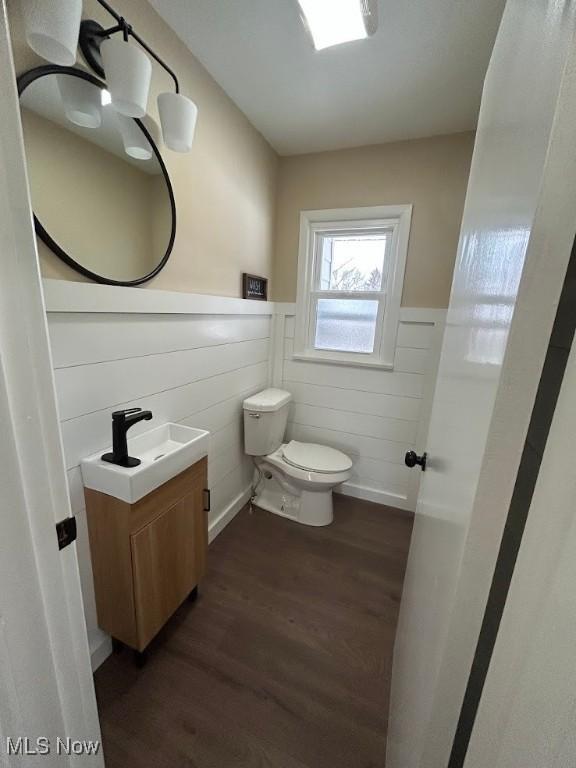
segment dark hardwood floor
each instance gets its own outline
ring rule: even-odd
[[[184,604],[150,647],[150,658],[144,669],[136,669],[128,650],[109,658],[95,674],[107,768],[227,768],[237,766],[288,768],[379,768],[384,766],[388,698],[393,644],[412,523],[409,513],[335,495],[335,522],[327,528],[307,528],[260,510],[243,510],[210,546],[208,571],[197,602]]]

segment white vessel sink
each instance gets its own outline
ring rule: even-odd
[[[133,468],[126,468],[100,460],[103,453],[111,451],[110,447],[82,460],[81,467],[84,486],[101,492],[129,503],[136,502],[207,455],[209,434],[207,431],[171,423],[168,423],[127,440],[129,455],[140,459],[142,464]]]

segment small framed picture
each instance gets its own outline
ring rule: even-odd
[[[243,273],[242,277],[243,287],[243,299],[261,300],[266,301],[267,299],[267,289],[268,279],[266,278],[246,273]]]

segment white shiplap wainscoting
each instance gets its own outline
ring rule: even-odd
[[[211,539],[224,527],[250,497],[252,462],[243,452],[242,399],[269,385],[271,318],[275,308],[271,303],[45,280],[44,287],[61,426],[73,511],[79,522],[78,548],[88,633],[94,668],[110,653],[110,640],[97,627],[96,613],[80,464],[82,458],[111,445],[111,411],[133,406],[151,410],[155,421],[138,423],[130,431],[130,436],[170,421],[210,430],[209,468],[212,508],[209,518]]]
[[[271,384],[288,389],[294,395],[288,437],[338,447],[354,457],[354,477],[338,491],[410,510],[415,507],[420,472],[403,467],[404,452],[411,448],[423,451],[445,314],[445,310],[401,309],[394,370],[359,368],[292,360],[295,305],[45,280],[44,288],[61,427],[73,511],[79,522],[78,550],[88,632],[94,668],[111,652],[109,637],[98,630],[80,464],[81,459],[111,445],[111,411],[136,405],[153,411],[154,421],[135,425],[130,436],[170,421],[210,430],[209,468],[212,508],[209,519],[211,540],[232,518],[250,497],[253,465],[243,452],[242,400]]]
[[[277,304],[274,321],[272,377],[274,386],[279,386],[291,392],[294,398],[289,423],[288,436],[293,439],[324,444],[344,451],[355,461],[352,479],[339,488],[339,492],[408,510],[415,510],[420,475],[419,469],[410,470],[404,466],[404,456],[407,450],[425,451],[425,442],[446,311],[439,309],[401,309],[393,371],[377,368],[343,366],[292,358],[294,331],[294,304]]]

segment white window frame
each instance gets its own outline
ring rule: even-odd
[[[393,368],[412,212],[412,204],[301,211],[295,332],[293,358],[315,362],[332,363],[353,366],[367,366],[389,369]],[[381,291],[346,292],[342,291],[321,291],[317,289],[320,264],[317,245],[320,241],[319,235],[351,234],[392,230],[391,244],[384,267]],[[316,325],[316,303],[319,296],[323,298],[360,298],[368,300],[378,300],[379,304],[373,353],[351,352],[342,352],[334,350],[321,350],[314,348]]]

